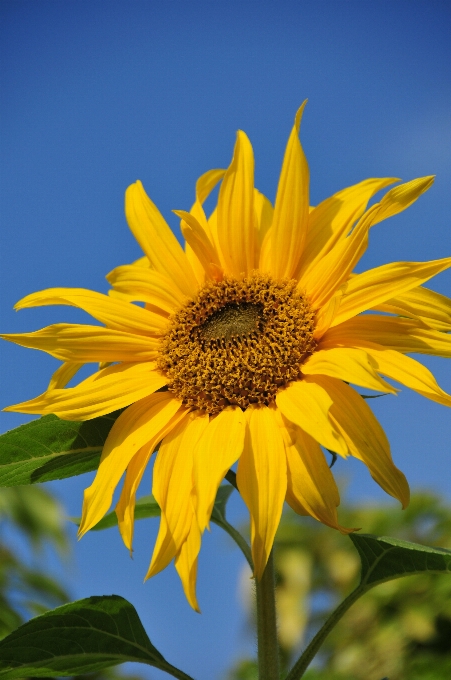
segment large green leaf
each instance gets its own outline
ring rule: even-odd
[[[53,677],[74,675],[91,672],[130,661],[145,663],[165,671],[182,680],[191,680],[188,676],[168,663],[151,643],[133,606],[122,597],[111,595],[83,599],[57,608],[33,619],[20,627],[0,642],[0,678],[7,680],[29,677]]]
[[[440,548],[434,548],[393,538],[354,533],[349,535],[360,555],[362,566],[360,587],[368,588],[383,582],[396,578],[421,572],[446,572],[451,573],[451,551]]]
[[[104,443],[111,428],[120,412],[116,412],[84,422],[64,421],[53,415],[48,415],[21,426],[0,436],[0,486],[14,486],[42,482],[74,476],[96,469]]]

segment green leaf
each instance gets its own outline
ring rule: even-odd
[[[327,636],[350,607],[363,595],[376,585],[404,576],[428,572],[451,574],[451,551],[445,549],[426,546],[389,537],[352,533],[349,537],[358,551],[362,563],[361,579],[359,584],[338,606],[332,613],[296,662],[287,676],[285,680],[300,680]]]
[[[27,677],[57,677],[92,672],[129,661],[144,663],[165,671],[182,680],[190,680],[189,676],[170,665],[151,643],[133,606],[122,597],[111,595],[83,599],[57,608],[33,619],[20,627],[0,642],[0,679],[9,680]]]
[[[359,586],[370,587],[395,578],[421,572],[446,572],[451,573],[451,551],[440,548],[435,548],[388,537],[380,537],[367,534],[358,534],[354,533],[349,536],[359,553],[362,565],[361,582]]]
[[[0,486],[15,486],[66,478],[94,470],[98,467],[100,455],[109,432],[120,411],[80,423],[62,420],[53,415],[48,415],[21,426],[0,436]]]

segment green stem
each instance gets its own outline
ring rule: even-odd
[[[277,636],[275,597],[275,582],[274,571],[273,552],[271,551],[268,561],[260,581],[256,580],[257,612],[258,654],[258,658],[259,680],[280,680],[279,661],[279,650]]]
[[[242,535],[226,520],[225,511],[225,506],[221,510],[215,507],[211,516],[211,521],[215,523],[228,533],[238,546],[245,557],[249,565],[252,572],[254,571],[254,567],[252,557],[251,550],[248,544]],[[236,475],[233,470],[229,470],[225,476],[225,479],[238,491],[236,480]]]
[[[238,488],[236,478],[236,473],[232,470],[231,469],[226,473],[225,478],[238,492]]]
[[[246,541],[240,533],[239,533],[223,516],[219,522],[212,514],[211,521],[221,527],[225,531],[226,531],[239,547],[247,561],[252,572],[253,572],[254,568],[251,551]]]
[[[366,590],[359,586],[345,598],[333,612],[312,640],[291,670],[285,680],[300,680],[328,635],[342,617],[351,606]]]

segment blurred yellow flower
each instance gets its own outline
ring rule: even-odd
[[[398,392],[382,376],[392,379],[448,407],[451,399],[438,385],[429,370],[405,353],[411,352],[450,356],[451,300],[420,285],[451,265],[451,257],[430,262],[396,262],[354,275],[353,270],[366,249],[370,227],[410,206],[434,182],[431,176],[395,186],[367,210],[368,202],[378,191],[398,181],[393,178],[369,179],[336,193],[312,209],[309,205],[309,170],[298,136],[304,104],[299,110],[286,149],[274,207],[254,186],[253,148],[244,132],[239,131],[232,161],[227,170],[210,170],[197,181],[195,203],[189,212],[177,211],[186,245],[184,251],[139,181],[127,188],[125,205],[127,220],[146,257],[116,269],[107,277],[112,286],[109,296],[83,289],[56,288],[28,295],[15,306],[21,308],[52,304],[73,305],[86,311],[104,326],[57,324],[32,333],[3,336],[10,341],[47,352],[64,362],[43,395],[7,409],[34,414],[52,413],[67,420],[88,420],[127,406],[109,433],[95,480],[85,493],[80,536],[94,526],[109,509],[116,486],[126,474],[116,511],[123,540],[131,550],[136,491],[153,451],[159,446],[153,473],[153,493],[162,510],[158,537],[147,577],[165,568],[174,559],[188,600],[196,610],[196,573],[202,533],[208,526],[217,490],[227,471],[238,461],[237,484],[250,513],[252,549],[256,578],[262,577],[285,501],[298,513],[308,515],[345,533],[337,520],[338,490],[321,447],[344,457],[351,455],[363,461],[378,484],[405,506],[410,498],[405,476],[394,466],[385,434],[364,399],[349,384],[384,392]],[[86,362],[102,362],[102,368],[73,388],[64,387]],[[217,206],[207,220],[202,203],[221,181]]]

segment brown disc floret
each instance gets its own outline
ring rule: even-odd
[[[269,275],[254,273],[245,278],[239,279],[228,277],[218,282],[209,282],[200,289],[198,296],[170,318],[170,325],[161,345],[159,368],[169,377],[168,388],[187,406],[215,415],[228,405],[237,405],[244,409],[251,404],[271,405],[279,389],[291,382],[300,379],[300,366],[315,349],[314,332],[314,315],[304,295],[299,291],[295,280],[273,280]]]

